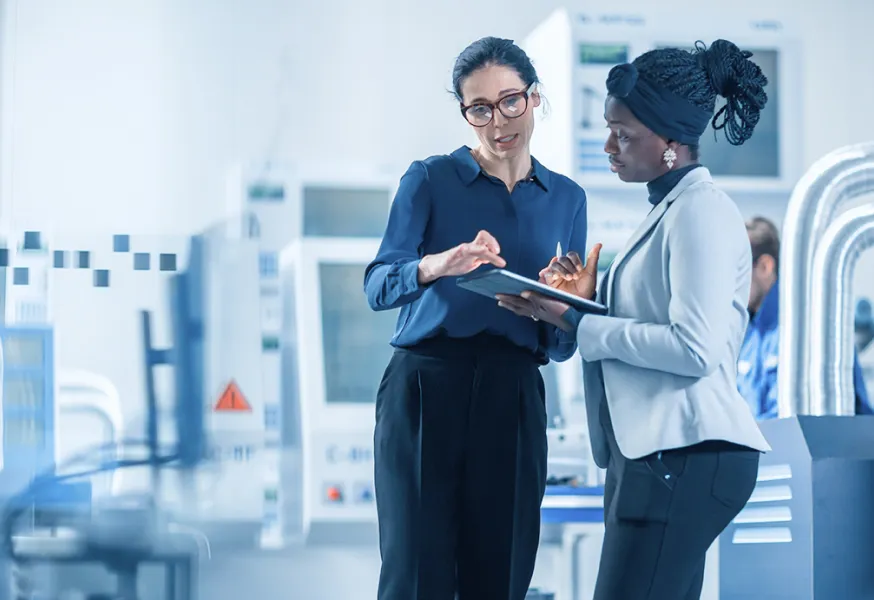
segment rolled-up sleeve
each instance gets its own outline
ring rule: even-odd
[[[418,282],[418,268],[421,257],[420,253],[431,210],[431,200],[428,188],[428,178],[425,166],[417,161],[412,164],[402,178],[390,210],[387,226],[376,257],[365,269],[364,288],[370,308],[377,311],[393,309],[416,300],[423,293],[425,287]]]

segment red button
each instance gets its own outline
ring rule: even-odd
[[[327,489],[327,496],[329,501],[336,502],[342,500],[342,493],[340,489],[336,487],[332,486]]]

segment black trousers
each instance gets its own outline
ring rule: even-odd
[[[382,563],[379,582],[378,600],[524,600],[533,573],[540,532],[540,507],[545,489],[547,448],[544,386],[536,360],[530,354],[498,338],[479,336],[462,340],[437,339],[394,353],[382,380],[376,400],[375,455],[375,484]]]
[[[713,542],[745,505],[755,487],[760,453],[751,449],[726,442],[706,442],[690,447],[656,453],[636,460],[630,460],[622,456],[616,444],[607,409],[603,407],[601,418],[611,446],[611,456],[605,488],[605,534],[594,600],[699,600],[702,591],[706,552]]]

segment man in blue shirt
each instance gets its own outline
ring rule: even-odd
[[[773,222],[757,216],[746,224],[752,248],[753,265],[752,282],[749,303],[750,321],[738,360],[738,388],[758,419],[777,418],[777,389],[779,300],[778,295],[778,262],[780,243],[779,232]],[[855,391],[856,414],[874,414],[869,404],[858,356],[854,354],[853,376]]]
[[[867,298],[862,298],[858,300],[855,311],[854,322],[856,349],[857,352],[863,352],[874,340],[874,316],[871,303]]]

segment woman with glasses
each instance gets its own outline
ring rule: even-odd
[[[529,153],[535,110],[541,103],[537,74],[525,52],[511,41],[488,37],[473,43],[459,55],[453,73],[454,94],[480,144],[413,163],[402,177],[380,249],[365,273],[365,291],[372,310],[401,309],[392,343],[396,349],[384,374],[376,399],[375,480],[382,562],[378,598],[386,600],[480,600],[487,598],[523,600],[532,576],[539,539],[541,501],[545,490],[547,449],[544,385],[538,368],[551,360],[566,361],[577,350],[574,336],[530,316],[521,317],[499,308],[497,302],[456,287],[455,278],[488,264],[535,278],[559,248],[583,252],[586,246],[586,194],[577,184],[539,164]]]

